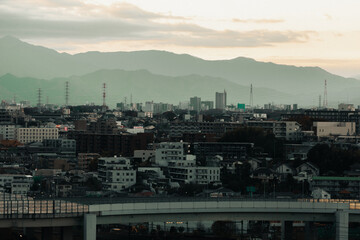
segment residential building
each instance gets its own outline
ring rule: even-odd
[[[311,194],[311,196],[315,199],[331,199],[331,194],[330,194],[322,189],[318,188],[316,189],[314,189]]]
[[[338,105],[338,110],[341,111],[355,111],[355,109],[354,104],[350,104],[342,103]]]
[[[59,135],[59,130],[56,128],[38,128],[32,127],[30,128],[17,128],[15,131],[16,140],[22,143],[39,142],[41,142],[46,139],[58,139]]]
[[[223,142],[197,142],[193,144],[193,153],[200,159],[204,159],[209,156],[214,156],[218,155],[223,157],[224,159],[245,160],[248,155],[252,150],[255,144],[251,143],[241,143],[235,142],[237,143]]]
[[[301,129],[301,125],[298,123],[294,121],[248,121],[247,120],[246,125],[250,127],[258,127],[262,128],[266,131],[272,132],[275,136],[277,138],[285,139],[286,140],[291,141],[295,141],[300,140],[302,136]]]
[[[57,152],[68,152],[75,153],[76,151],[76,141],[73,139],[44,139],[43,143],[44,147],[50,147],[55,148],[59,151]]]
[[[356,134],[356,126],[355,122],[314,122],[313,125],[313,129],[317,137],[323,137],[336,136],[343,135],[352,136]]]
[[[156,150],[155,163],[164,167],[167,171],[171,180],[175,182],[184,183],[207,184],[218,182],[220,181],[220,169],[219,165],[199,166],[196,165],[196,156],[190,154],[190,144],[182,142],[165,142],[160,144]]]
[[[317,176],[321,173],[320,172],[319,168],[312,163],[310,162],[305,162],[303,163],[297,167],[296,166],[296,170],[298,173],[302,172],[306,172],[312,176]]]
[[[79,153],[78,156],[78,167],[83,170],[85,171],[89,171],[90,170],[89,165],[90,167],[91,162],[96,161],[100,158],[100,155],[97,153]]]
[[[104,156],[110,156],[119,155],[127,157],[132,157],[134,153],[134,150],[146,150],[149,143],[152,143],[154,139],[154,133],[123,134],[104,134],[88,133],[74,132],[71,138],[76,139],[77,153],[98,153]]]
[[[4,192],[8,192],[14,194],[26,195],[30,189],[32,182],[33,184],[33,179],[31,175],[13,174],[0,174],[0,191]]]
[[[106,158],[99,158],[98,165],[98,179],[102,182],[104,190],[113,191],[121,191],[127,189],[132,186],[136,184],[136,170],[134,170],[130,162],[130,158],[120,157],[110,157]]]
[[[155,157],[155,151],[153,150],[135,150],[134,153],[134,158],[142,159],[140,160],[143,162],[147,161],[149,160],[154,157]]]
[[[226,132],[233,131],[243,126],[243,124],[236,122],[175,122],[170,124],[170,131],[169,133],[171,137],[182,137],[184,133],[185,134],[192,133],[213,134],[219,137],[223,136]]]
[[[317,144],[314,142],[302,142],[304,143],[294,144],[284,144],[285,150],[286,159],[289,160],[295,160],[299,159],[301,160],[305,160],[307,159],[307,155],[311,148],[312,148]]]
[[[61,197],[68,197],[73,189],[72,183],[64,181],[60,181],[60,182],[56,184],[55,188],[55,192],[56,196]]]
[[[1,139],[6,140],[14,140],[15,138],[15,132],[16,128],[15,124],[1,122],[0,125],[0,131]]]
[[[164,142],[159,144],[155,151],[155,164],[156,164],[160,166],[168,166],[169,162],[169,161],[178,160],[178,161],[182,160],[191,159],[195,159],[195,156],[190,157],[186,157],[190,152],[190,145],[189,143],[181,142]]]

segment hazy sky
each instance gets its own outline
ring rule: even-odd
[[[305,66],[320,66],[332,72],[345,76],[360,75],[360,0],[354,0],[239,0],[133,0],[129,1],[107,0],[0,0],[0,35],[11,35],[34,44],[42,45],[63,52],[75,53],[89,51],[127,51],[151,49],[157,49],[189,54],[206,59],[227,59],[242,56],[253,58],[257,60]]]

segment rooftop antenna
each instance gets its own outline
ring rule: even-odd
[[[327,108],[328,104],[327,91],[327,80],[325,80],[324,91],[324,92],[323,107],[326,108]]]
[[[67,107],[69,104],[69,83],[70,82],[66,81],[65,86],[65,106]]]
[[[253,105],[253,87],[251,83],[250,90],[250,106],[252,109]]]

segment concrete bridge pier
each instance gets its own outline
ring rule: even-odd
[[[293,224],[293,222],[291,221],[281,221],[281,240],[292,240]]]
[[[341,210],[337,210],[335,214],[336,221],[335,225],[336,229],[336,240],[348,240],[349,221],[349,213],[346,211]]]
[[[84,240],[96,240],[96,214],[94,213],[88,213],[84,215],[84,222],[83,226],[84,232]]]

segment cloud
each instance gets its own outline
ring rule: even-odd
[[[282,19],[241,19],[235,18],[231,20],[236,23],[250,23],[263,24],[280,23],[281,23],[285,21]]]
[[[281,31],[259,30],[250,31],[218,30],[203,27],[192,23],[189,19],[144,11],[136,6],[126,3],[118,3],[110,6],[87,4],[81,2],[67,1],[63,5],[61,0],[35,0],[44,8],[32,8],[27,15],[21,7],[26,8],[27,4],[20,6],[14,4],[4,7],[0,7],[0,32],[5,35],[11,35],[22,38],[31,39],[45,38],[50,39],[60,38],[84,41],[98,39],[102,41],[122,40],[151,41],[156,45],[162,44],[182,46],[205,47],[216,47],[220,48],[270,46],[277,43],[298,42],[307,42],[313,33],[308,31]],[[256,19],[254,20],[236,20],[240,21],[249,21],[259,23],[282,22],[278,19]],[[157,20],[159,19],[172,20],[171,23]]]
[[[323,15],[326,20],[333,20],[333,17],[332,16],[328,14],[325,14]]]

